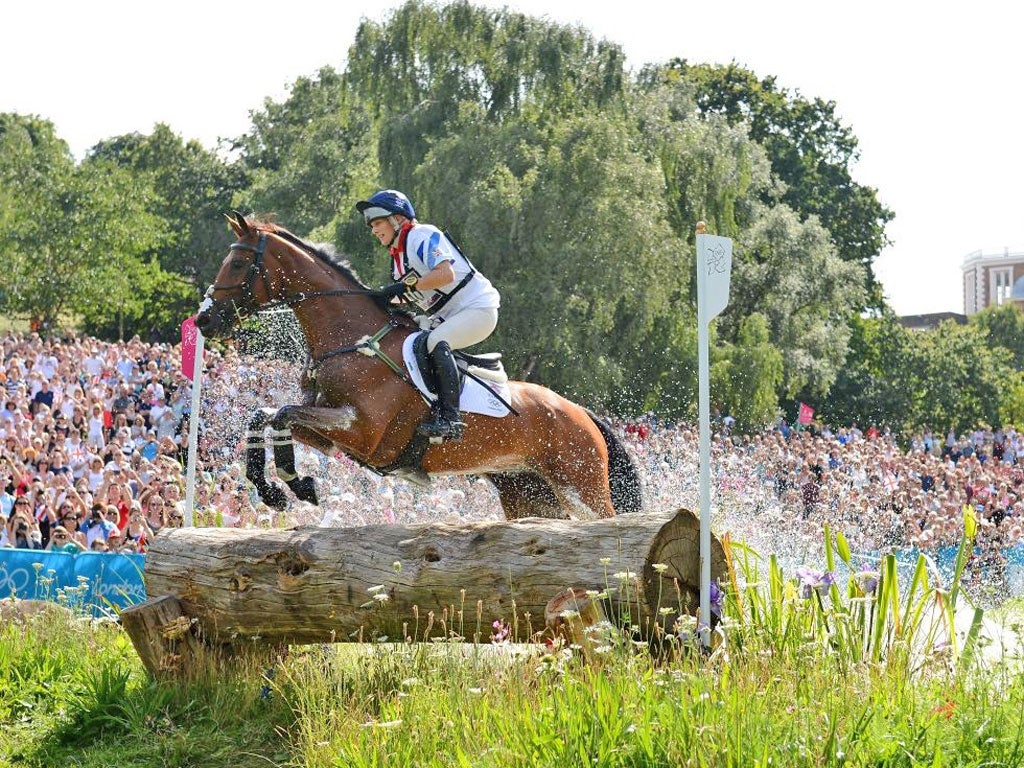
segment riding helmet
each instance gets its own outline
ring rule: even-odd
[[[367,199],[356,203],[357,210],[362,213],[367,224],[378,218],[386,217],[393,214],[400,214],[409,219],[415,219],[415,211],[408,197],[397,189],[380,190]]]

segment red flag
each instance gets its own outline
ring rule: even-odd
[[[181,367],[183,375],[190,380],[194,380],[195,362],[198,330],[195,324],[195,316],[185,319],[181,326],[181,335],[182,357]]]
[[[805,426],[811,424],[813,417],[814,409],[802,402],[799,403],[798,423]]]

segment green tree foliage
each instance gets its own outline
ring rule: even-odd
[[[1024,423],[1024,371],[1017,370],[1013,372],[1004,389],[1004,394],[999,407],[999,425],[1013,424],[1019,429]]]
[[[882,306],[881,291],[871,265],[887,242],[884,229],[894,214],[878,200],[877,191],[853,181],[851,167],[858,157],[858,142],[851,128],[841,122],[837,115],[835,102],[818,98],[808,99],[779,86],[774,76],[760,78],[754,73],[733,63],[728,65],[691,64],[676,58],[667,67],[651,67],[642,77],[648,83],[681,78],[693,85],[698,110],[703,116],[722,115],[731,123],[747,123],[752,138],[764,147],[771,162],[773,172],[784,184],[781,200],[804,217],[816,216],[829,233],[842,260],[861,265],[865,291],[863,295],[866,304],[876,307]],[[771,202],[773,198],[766,195],[764,202]]]
[[[0,297],[4,311],[10,314],[24,314],[39,320],[37,280],[31,278],[34,244],[44,237],[47,225],[43,217],[47,210],[56,207],[53,198],[56,190],[67,184],[74,172],[74,161],[66,142],[58,138],[52,124],[38,118],[6,113],[0,115],[0,249],[6,266],[0,273]]]
[[[0,122],[0,174],[16,191],[8,200],[13,208],[2,215],[16,223],[1,236],[6,265],[0,277],[8,311],[30,317],[48,327],[56,327],[64,312],[78,313],[101,306],[112,314],[140,300],[128,278],[135,258],[158,245],[163,232],[160,220],[149,211],[153,188],[143,179],[106,161],[98,161],[75,166],[65,143],[57,138],[49,122],[5,114]]]
[[[779,204],[771,208],[762,208],[749,228],[741,234],[735,244],[731,302],[726,311],[723,325],[738,328],[743,317],[757,311],[768,320],[771,340],[782,353],[784,363],[783,396],[822,397],[834,383],[845,358],[850,334],[848,319],[852,308],[859,305],[863,296],[863,282],[860,266],[840,260],[827,232],[814,217],[802,221],[787,206]]]
[[[147,180],[155,194],[148,209],[165,223],[166,235],[159,247],[143,254],[147,261],[155,261],[167,272],[183,276],[183,285],[192,287],[191,304],[192,310],[201,290],[211,282],[224,256],[224,235],[226,230],[223,213],[230,209],[233,195],[247,185],[244,170],[236,163],[227,163],[195,141],[185,141],[164,124],[158,124],[150,135],[134,133],[105,140],[91,149],[87,162],[107,161],[129,170],[143,182]],[[179,306],[177,314],[184,318],[185,307]],[[175,295],[183,294],[182,290],[174,290]]]
[[[1008,364],[1017,370],[1024,370],[1024,312],[1010,302],[1001,305],[989,307],[971,317],[969,322],[987,332],[988,343],[989,347],[999,347],[1004,350]]]
[[[993,341],[986,325],[1002,312],[990,313],[988,319],[962,325],[948,320],[935,330],[913,332],[903,327],[890,311],[878,317],[856,318],[850,322],[853,331],[849,354],[838,381],[830,393],[827,409],[830,416],[840,422],[885,423],[897,429],[919,428],[926,425],[943,433],[951,429],[961,432],[982,423],[997,425],[1009,418],[1016,419],[1021,403],[1020,375],[1013,368],[1012,359],[1006,348]],[[1013,318],[1007,314],[1003,319],[1012,324]]]
[[[630,113],[638,121],[640,134],[648,141],[647,152],[651,161],[662,166],[671,214],[670,219],[674,231],[689,237],[697,221],[704,221],[712,233],[733,237],[751,223],[759,198],[771,190],[773,183],[770,165],[763,148],[749,137],[746,126],[731,124],[719,117],[701,118],[695,109],[692,85],[676,77],[672,82],[659,84],[638,91],[630,104]]]
[[[927,423],[938,429],[954,428],[961,432],[980,424],[998,425],[1000,406],[1007,383],[1014,380],[1003,349],[989,347],[987,331],[973,324],[962,325],[950,320],[942,323],[937,330],[916,334],[914,338],[918,341],[916,358],[912,369],[907,376],[909,387],[915,396],[914,424]],[[893,376],[900,376],[902,372],[892,371]]]
[[[527,116],[498,123],[473,120],[469,107],[461,128],[435,144],[416,176],[417,201],[426,219],[452,225],[466,251],[484,272],[495,277],[504,296],[498,341],[516,350],[520,374],[597,403],[609,405],[628,377],[652,334],[657,320],[680,310],[671,300],[684,292],[686,271],[680,262],[693,264],[684,243],[669,236],[660,173],[635,151],[639,138],[627,120],[603,113],[569,118],[542,126]]]
[[[849,321],[851,332],[848,353],[835,383],[830,391],[825,416],[837,423],[886,424],[898,429],[912,426],[919,407],[914,395],[916,385],[917,337],[900,324],[897,317],[889,310],[873,317],[852,316]]]
[[[313,78],[299,78],[282,104],[266,100],[263,109],[253,114],[253,129],[237,143],[243,151],[242,160],[251,177],[251,185],[238,195],[238,203],[246,209],[272,213],[295,232],[309,233],[316,239],[329,239],[334,230],[346,227],[352,220],[352,205],[359,195],[374,184],[379,174],[375,124],[362,101],[354,97],[344,77],[326,66]]]
[[[736,429],[748,432],[759,431],[774,421],[778,410],[778,391],[783,379],[783,357],[779,350],[771,343],[767,318],[759,313],[752,313],[741,320],[735,344],[723,344],[717,351],[718,358],[712,367],[711,376],[714,390],[722,403],[723,412],[731,414],[736,420]]]
[[[383,24],[364,20],[349,51],[347,75],[355,90],[380,119],[380,156],[382,175],[398,187],[409,186],[433,139],[447,134],[466,102],[482,107],[488,120],[500,120],[526,109],[552,119],[606,105],[621,96],[627,83],[621,46],[595,39],[584,30],[552,23],[510,11],[481,8],[462,1],[441,6],[411,0],[393,12]]]

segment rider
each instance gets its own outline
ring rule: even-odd
[[[434,226],[416,221],[414,208],[406,195],[398,190],[381,190],[355,205],[376,237],[389,250],[393,261],[392,276],[396,282],[380,289],[378,294],[387,299],[400,296],[420,307],[430,319],[430,331],[425,342],[434,367],[438,396],[433,406],[431,419],[422,423],[417,430],[421,435],[446,440],[459,440],[464,427],[459,415],[459,377],[452,350],[471,346],[485,340],[496,328],[500,296],[489,280],[476,270],[445,233]]]

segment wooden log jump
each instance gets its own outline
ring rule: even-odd
[[[537,639],[545,629],[550,604],[572,610],[574,596],[599,593],[605,616],[641,628],[659,620],[659,608],[670,607],[696,616],[699,602],[699,519],[688,509],[675,512],[630,514],[586,522],[532,518],[509,522],[431,523],[333,528],[301,527],[285,530],[204,528],[169,529],[160,533],[147,553],[144,574],[149,600],[122,612],[123,623],[148,669],[155,674],[182,667],[201,646],[243,648],[252,646],[383,640],[399,642],[462,638],[470,642],[490,642],[495,620],[509,631],[511,641]],[[712,537],[712,579],[725,577],[725,554],[719,539]]]

